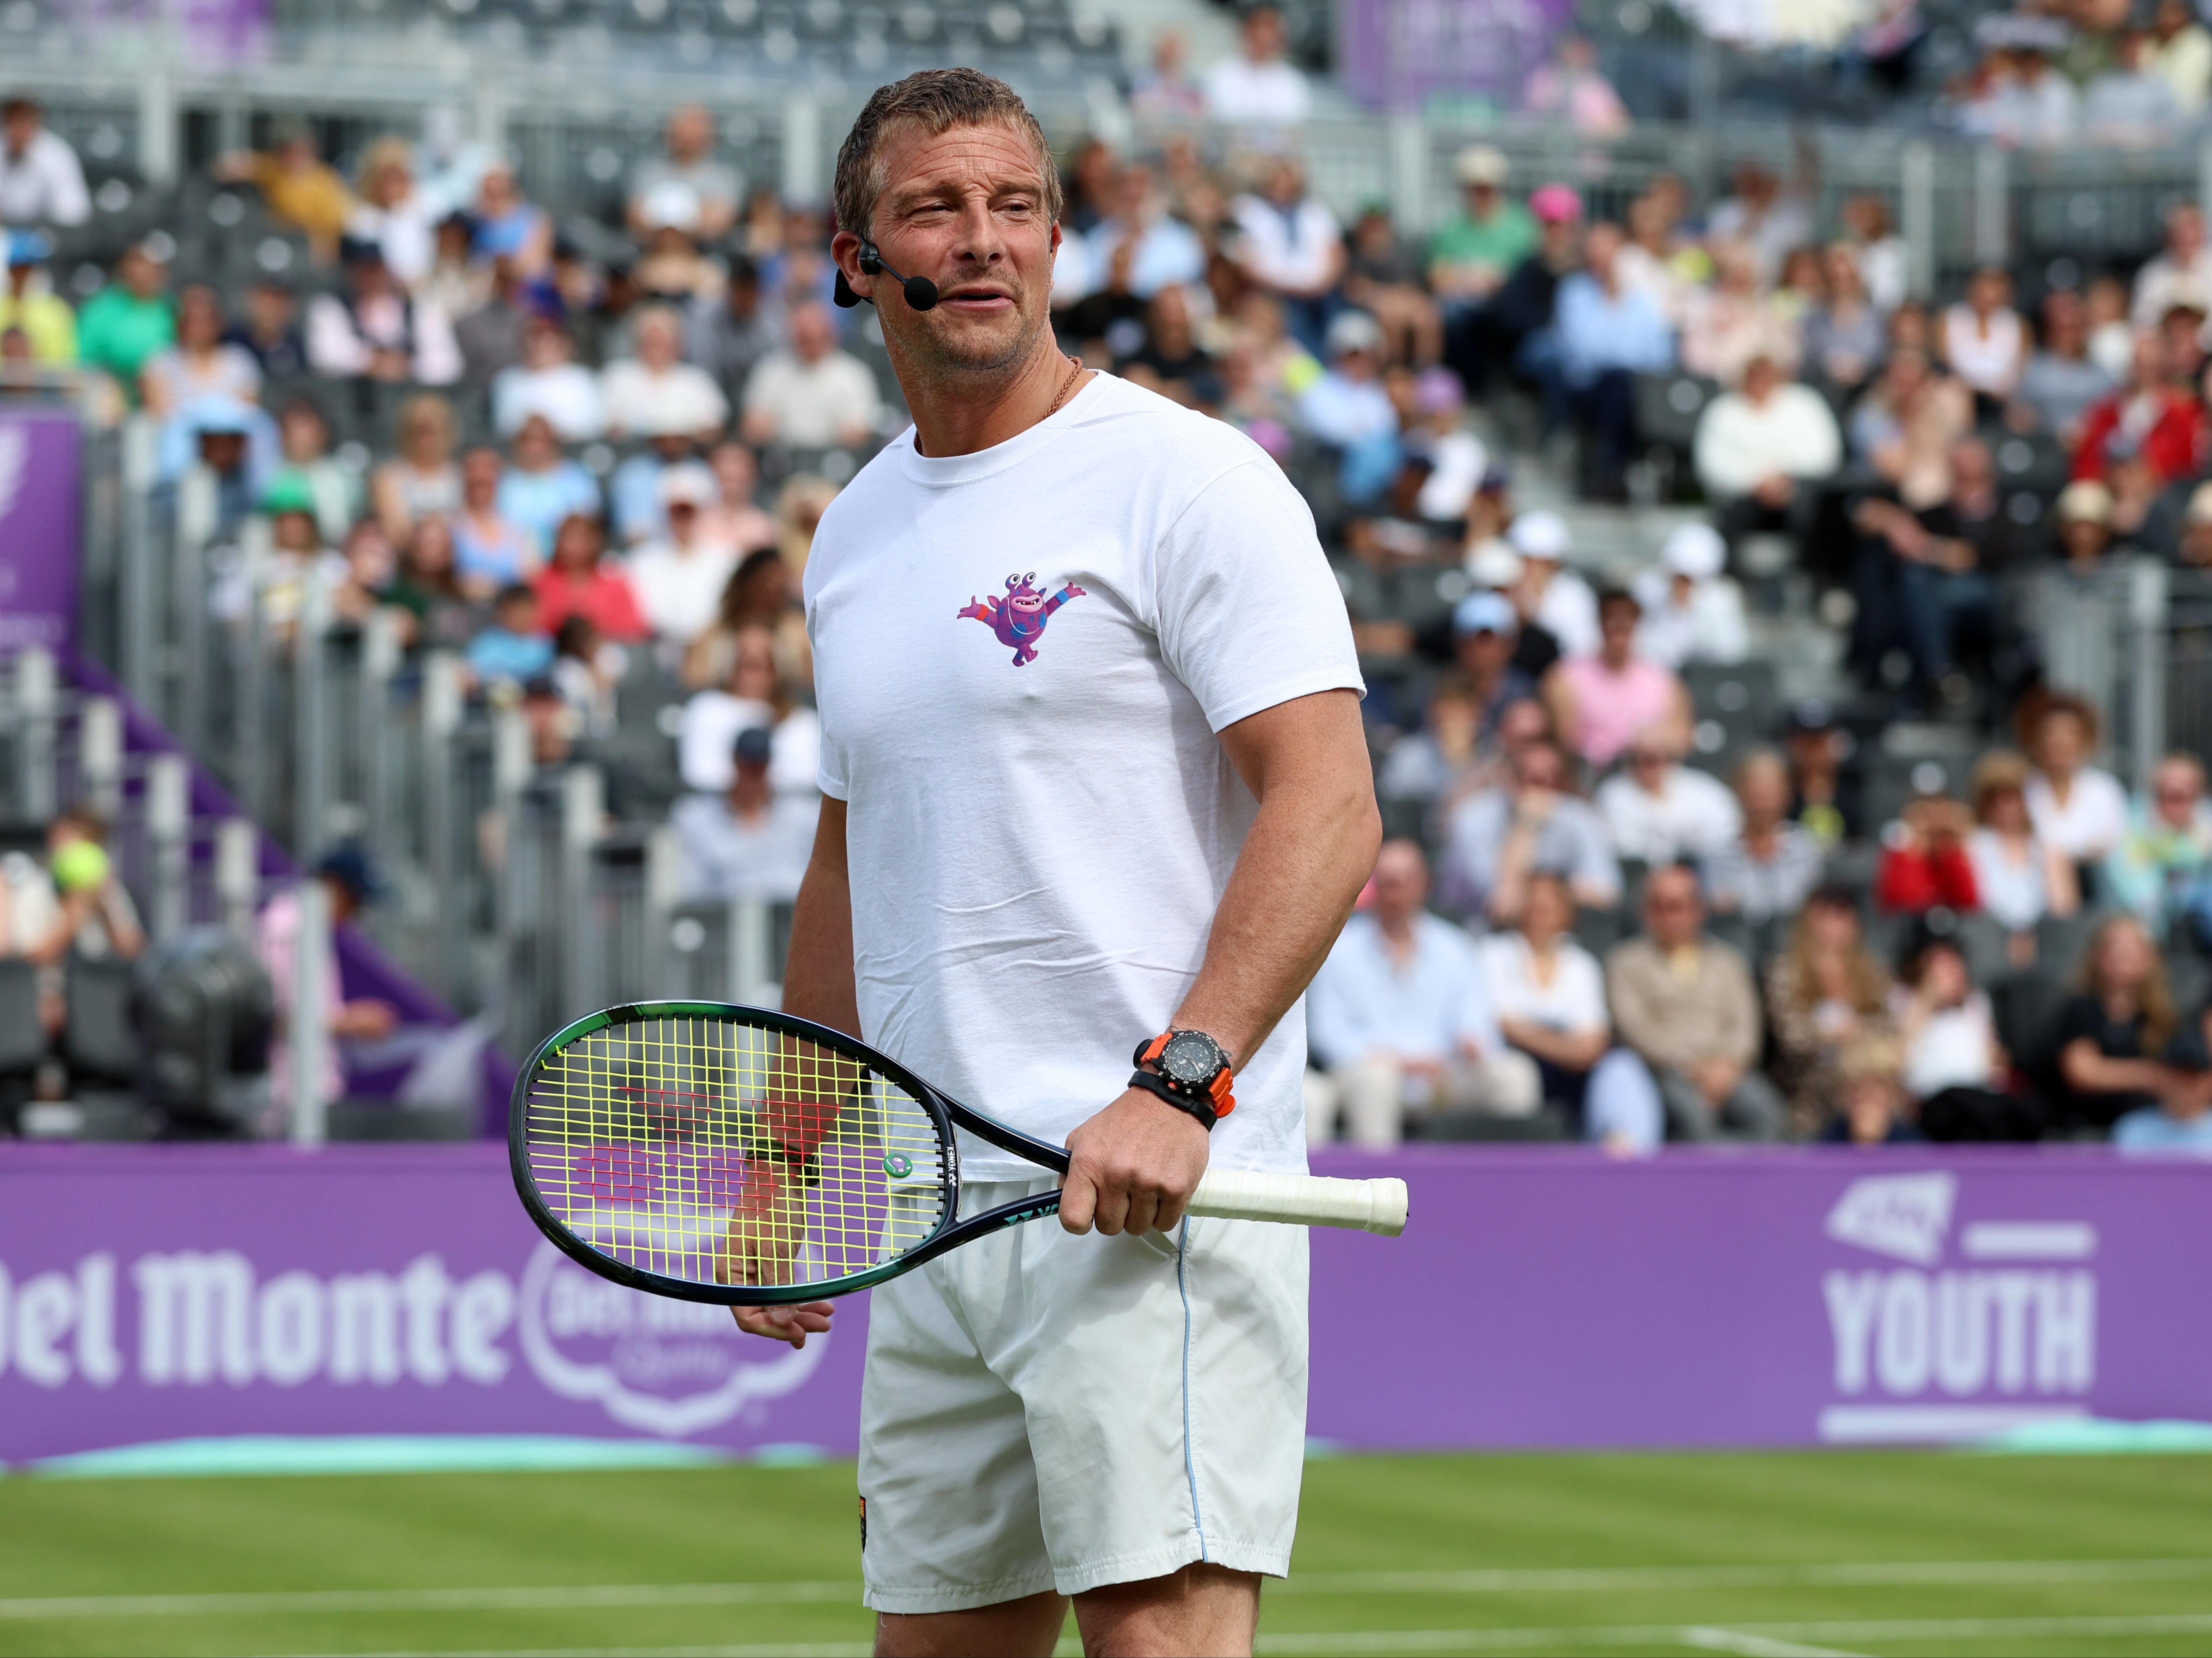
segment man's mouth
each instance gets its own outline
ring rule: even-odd
[[[963,311],[988,312],[1010,307],[1014,301],[1009,290],[993,285],[970,285],[950,288],[940,292],[939,305]]]

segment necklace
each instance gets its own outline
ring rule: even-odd
[[[1044,418],[1048,420],[1062,406],[1078,380],[1085,371],[1085,364],[1070,354],[1062,353],[1071,365],[1071,372],[1062,383]]]

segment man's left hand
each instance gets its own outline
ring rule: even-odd
[[[1069,1135],[1070,1169],[1061,1181],[1060,1224],[1079,1236],[1096,1229],[1106,1236],[1173,1230],[1208,1163],[1209,1133],[1196,1119],[1143,1090],[1130,1089]]]

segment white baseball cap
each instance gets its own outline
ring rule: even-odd
[[[1690,522],[1678,526],[1668,536],[1662,550],[1662,562],[1669,571],[1698,580],[1709,580],[1719,574],[1726,562],[1726,544],[1714,526],[1703,522]]]
[[[1571,535],[1565,520],[1556,513],[1541,509],[1517,515],[1508,531],[1507,538],[1523,557],[1557,562],[1563,560],[1571,545]]]

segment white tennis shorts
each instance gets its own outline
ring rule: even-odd
[[[1216,1219],[1186,1220],[1178,1238],[1073,1236],[1048,1217],[964,1246],[872,1291],[859,1455],[866,1606],[883,1612],[921,1613],[974,1608],[1054,1589],[1066,1594],[1168,1575],[1196,1561],[1277,1576],[1287,1573],[1303,1472],[1308,1365],[1308,1236],[1303,1227]],[[969,1215],[1051,1185],[1050,1178],[965,1186],[961,1211]]]

